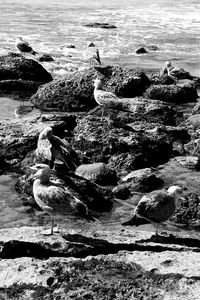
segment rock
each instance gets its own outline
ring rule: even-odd
[[[156,45],[150,45],[148,46],[147,46],[149,50],[155,51],[159,50],[159,47]]]
[[[31,97],[31,102],[37,107],[41,109],[64,111],[83,111],[91,109],[97,105],[93,95],[94,88],[93,81],[98,75],[104,78],[104,88],[115,93],[117,95],[121,97],[134,97],[143,93],[149,82],[148,77],[143,73],[139,71],[134,71],[133,69],[129,69],[118,67],[112,67],[108,66],[103,68],[97,67],[85,70],[83,72],[79,71],[75,71],[72,75],[66,75],[64,78],[55,80],[39,88],[36,94]]]
[[[49,62],[54,61],[54,58],[49,54],[43,54],[38,57],[37,58],[38,61],[43,62]]]
[[[143,47],[141,47],[136,50],[136,54],[143,54],[147,53],[147,50]]]
[[[194,102],[196,101],[198,97],[197,92],[193,87],[185,85],[186,86],[168,85],[153,85],[148,88],[144,94],[144,96],[148,98],[153,99],[161,100],[165,102],[169,102],[178,104],[183,103]]]
[[[110,169],[105,163],[98,162],[96,163],[90,164],[86,164],[78,166],[76,170],[75,169],[75,174],[79,176],[83,177],[98,184],[103,185],[116,185],[117,181],[117,179],[116,172]]]
[[[6,80],[1,80],[0,83],[0,90],[5,92],[5,91],[9,92],[16,91],[28,91],[32,92],[30,96],[37,91],[38,87],[42,84],[40,82],[30,81],[31,80],[13,79],[10,79]]]
[[[198,114],[200,113],[200,102],[198,101],[194,107],[192,111],[192,113],[193,115]]]
[[[24,80],[36,82],[39,82],[40,84],[48,82],[52,80],[52,78],[50,74],[36,61],[32,59],[27,59],[22,56],[22,55],[14,53],[9,53],[8,55],[2,56],[0,58],[0,81],[5,80]]]
[[[112,192],[114,197],[116,197],[120,199],[125,200],[129,198],[131,194],[131,192],[129,188],[128,189],[127,185],[123,184],[121,184],[117,185],[117,186],[113,188]]]
[[[171,159],[170,159],[169,163],[172,163],[173,165],[177,165],[176,164],[184,167],[190,169],[194,169],[199,170],[200,168],[200,162],[199,157],[195,156],[178,156],[176,157],[175,157]]]
[[[66,48],[75,49],[76,48],[74,44],[65,44],[64,47]]]
[[[117,170],[126,174],[133,170],[157,165],[169,159],[172,148],[172,138],[166,139],[166,134],[161,135],[151,132],[138,131],[134,130],[133,132],[124,130],[120,128],[115,128],[108,124],[107,119],[102,119],[93,116],[89,116],[84,118],[79,118],[77,121],[77,126],[74,132],[75,133],[74,148],[81,151],[84,151],[85,155],[89,158],[91,163],[99,161],[106,163],[113,169]]]
[[[96,224],[95,231],[93,225],[86,228],[82,227],[78,230],[76,223],[72,220],[68,227],[73,230],[73,234],[63,229],[63,234],[45,237],[39,233],[43,228],[24,227],[1,230],[0,239],[1,248],[0,255],[0,299],[19,299],[23,300],[30,299],[49,299],[53,297],[59,299],[118,299],[138,299],[144,296],[149,299],[157,298],[162,299],[164,294],[166,298],[187,300],[191,298],[198,299],[199,295],[199,270],[197,262],[199,255],[199,239],[193,239],[188,235],[184,237],[176,232],[176,236],[164,236],[160,238],[153,236],[151,232],[139,231],[134,232],[133,228],[127,227],[122,232],[119,225],[108,227]]]
[[[161,188],[164,182],[156,173],[155,171],[154,171],[150,168],[144,168],[146,169],[142,169],[134,171],[133,171],[124,177],[121,178],[120,182],[126,185],[129,189],[134,195],[134,191],[141,192],[150,192],[156,189]]]
[[[157,73],[152,73],[148,75],[148,77],[153,85],[170,85],[174,84],[174,80],[170,78],[167,74],[161,74],[161,72],[155,72]]]
[[[93,22],[95,23],[91,23],[83,25],[83,26],[95,28],[109,29],[113,29],[117,28],[116,26],[108,23],[103,23]]]

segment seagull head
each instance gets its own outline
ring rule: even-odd
[[[94,80],[94,87],[97,88],[101,88],[102,87],[102,83],[101,79],[97,78]]]
[[[182,191],[181,187],[177,186],[170,186],[168,190],[169,195],[173,196],[175,199],[175,201],[178,201],[179,198],[182,198],[183,190]]]
[[[41,132],[39,136],[40,139],[44,139],[45,138],[50,139],[51,138],[53,134],[53,130],[52,127],[48,126],[44,128]]]
[[[34,176],[35,179],[40,179],[44,181],[49,181],[51,173],[51,171],[50,167],[46,164],[37,164],[29,168],[35,173]]]
[[[172,65],[170,61],[166,61],[165,66],[168,68],[172,66],[170,65]]]

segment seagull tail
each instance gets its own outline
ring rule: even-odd
[[[134,215],[131,219],[127,221],[122,223],[121,225],[124,226],[137,226],[135,227],[146,224],[150,224],[151,222],[145,219],[141,218],[135,214]]]

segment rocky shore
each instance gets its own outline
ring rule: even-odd
[[[54,176],[66,184],[72,194],[84,202],[100,222],[86,222],[72,216],[62,221],[63,231],[50,237],[44,237],[41,233],[42,227],[26,227],[6,229],[1,229],[0,246],[0,299],[168,299],[199,299],[200,286],[198,261],[200,248],[198,231],[200,224],[199,176],[198,171],[200,167],[199,159],[200,123],[199,106],[197,90],[199,78],[182,80],[176,84],[166,75],[153,74],[149,77],[142,71],[113,66],[93,67],[70,73],[59,79],[53,79],[40,63],[16,54],[12,53],[0,58],[0,91],[6,93],[29,90],[32,95],[30,101],[41,113],[27,115],[23,118],[1,121],[0,132],[0,174],[17,172],[19,176],[16,188],[20,195],[23,203],[39,210],[34,200],[29,168],[38,160],[35,151],[39,134],[46,126],[51,126],[54,134],[60,137],[66,145],[77,166],[76,170],[68,170],[61,164],[55,165]],[[131,217],[133,213],[128,204],[134,207],[143,194],[161,188],[166,188],[171,184],[181,185],[184,192],[184,200],[180,200],[177,209],[168,226],[163,229],[168,233],[160,237],[155,236],[153,225],[144,225],[140,227],[122,227],[121,223]],[[122,110],[105,109],[103,116],[101,109],[94,100],[93,91],[93,81],[97,76],[102,78],[104,89],[115,93],[122,101]],[[175,176],[177,170],[190,174],[187,182]],[[114,198],[120,199],[125,205],[116,204]]]

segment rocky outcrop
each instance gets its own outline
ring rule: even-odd
[[[73,234],[63,231],[61,235],[55,235],[51,237],[45,237],[40,234],[41,228],[23,227],[19,229],[13,229],[1,230],[0,275],[0,298],[5,299],[48,299],[52,298],[67,299],[99,299],[114,298],[119,300],[145,297],[161,299],[165,297],[186,300],[199,298],[199,272],[197,263],[199,254],[199,244],[198,240],[190,237],[172,236],[155,237],[150,233],[143,231],[133,232],[130,228],[120,231],[119,226],[109,228],[97,225],[95,231],[92,227],[85,230],[75,230]]]
[[[134,97],[142,94],[149,83],[147,76],[143,72],[117,67],[112,67],[108,66],[103,68],[97,67],[86,70],[84,72],[76,71],[72,74],[68,75],[61,79],[54,80],[40,88],[35,95],[32,96],[31,101],[35,106],[41,109],[64,111],[86,111],[96,106],[97,104],[94,99],[93,92],[94,90],[93,81],[97,76],[101,76],[103,79],[103,84],[105,89],[113,92],[120,97]]]
[[[49,54],[41,54],[41,55],[37,57],[37,60],[40,62],[47,62],[54,61],[54,58]]]
[[[0,88],[4,90],[8,90],[8,91],[16,89],[22,90],[24,88],[25,90],[29,89],[35,91],[38,86],[44,83],[46,83],[52,80],[51,75],[36,61],[32,59],[25,59],[22,55],[15,53],[10,53],[7,55],[0,57]]]
[[[143,47],[138,47],[140,48],[136,49],[136,54],[143,54],[147,53],[147,50]]]
[[[165,102],[169,102],[177,104],[183,103],[194,102],[196,101],[198,97],[196,89],[189,85],[180,86],[174,85],[151,85],[146,91],[144,95],[146,97],[153,99],[161,100]]]

